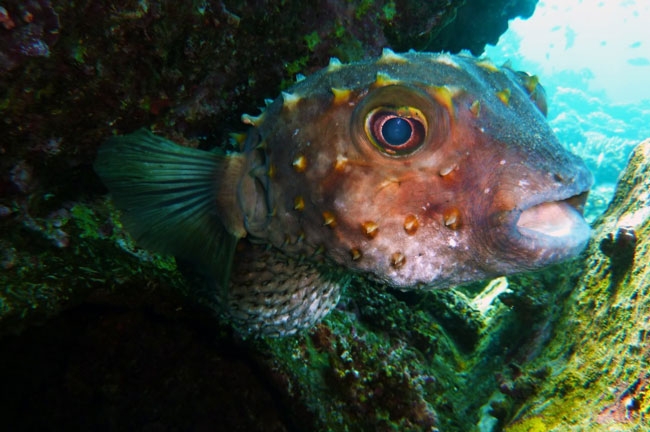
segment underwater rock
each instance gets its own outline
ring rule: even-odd
[[[538,384],[537,394],[522,403],[513,421],[505,430],[514,431],[642,430],[647,425],[650,409],[650,374],[647,361],[650,353],[650,139],[639,144],[633,152],[626,168],[619,179],[615,195],[607,210],[594,224],[594,234],[582,265],[582,275],[574,285],[560,288],[570,293],[563,304],[550,341],[538,357],[524,367],[523,376],[542,366],[549,367],[549,377]]]
[[[456,17],[432,37],[429,38],[428,43],[422,48],[430,51],[447,50],[454,52],[464,49],[471,51],[475,55],[480,55],[486,43],[496,45],[499,38],[508,28],[508,20],[516,17],[529,18],[533,13],[538,0],[477,0],[467,2],[456,10]],[[471,31],[458,31],[461,29],[471,29]]]
[[[0,410],[4,430],[20,431],[39,430],[93,430],[116,431],[124,430],[265,431],[312,430],[293,427],[276,401],[277,393],[264,375],[259,373],[254,361],[246,360],[249,355],[246,348],[229,340],[226,333],[221,334],[196,311],[182,310],[160,303],[157,308],[96,304],[71,309],[49,321],[47,326],[30,328],[19,336],[8,336],[0,341],[0,377],[3,383],[0,395]],[[291,415],[298,417],[300,413],[297,402]]]
[[[4,72],[17,68],[30,57],[48,57],[53,46],[59,38],[60,23],[57,14],[53,8],[50,1],[44,0],[28,0],[26,1],[7,1],[0,5],[0,78]]]

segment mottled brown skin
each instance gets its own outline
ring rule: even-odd
[[[247,151],[265,152],[263,182],[268,182],[271,218],[258,211],[255,220],[265,219],[259,229],[249,230],[249,234],[294,256],[318,255],[393,286],[404,288],[434,288],[539,267],[572,256],[584,246],[585,238],[564,241],[560,246],[524,239],[513,225],[520,210],[538,202],[564,200],[587,191],[592,179],[583,163],[560,146],[543,116],[514,72],[479,63],[474,58],[432,54],[389,54],[376,61],[340,66],[336,64],[299,84],[272,104],[258,120]],[[386,155],[371,143],[363,127],[366,113],[375,105],[414,106],[427,116],[428,130],[421,146],[411,154],[400,156]],[[336,98],[332,88],[349,90],[347,97]],[[507,102],[499,98],[498,92],[510,92]],[[262,150],[249,149],[263,143]],[[305,205],[296,209],[297,199]],[[585,196],[576,199],[578,207]]]

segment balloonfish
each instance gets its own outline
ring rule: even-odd
[[[402,290],[428,290],[542,267],[575,256],[585,247],[591,231],[581,214],[593,179],[582,160],[561,146],[547,123],[545,94],[536,77],[469,56],[410,52],[399,54],[387,49],[379,58],[347,64],[334,59],[323,70],[302,79],[271,102],[259,116],[243,115],[249,131],[235,140],[235,149],[206,151],[182,146],[144,130],[111,138],[101,147],[95,167],[121,212],[126,229],[145,247],[195,263],[213,284],[221,304],[234,324],[244,331],[266,335],[287,335],[316,324],[337,304],[341,291],[353,277],[364,277]]]

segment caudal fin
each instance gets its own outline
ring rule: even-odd
[[[239,228],[226,226],[224,222],[232,219],[232,215],[224,215],[222,193],[234,195],[234,187],[229,187],[236,179],[226,179],[235,156],[183,147],[143,129],[132,134],[110,138],[99,150],[95,169],[111,193],[116,206],[123,212],[123,223],[138,243],[147,248],[193,262],[219,282],[222,288],[226,287],[238,238],[244,235]]]

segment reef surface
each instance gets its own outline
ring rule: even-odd
[[[543,430],[643,430],[650,421],[650,344],[650,151],[650,140],[645,140],[635,148],[626,169],[619,179],[614,197],[607,210],[595,223],[594,235],[581,266],[582,273],[574,286],[560,287],[568,293],[558,310],[549,343],[539,355],[525,366],[523,376],[539,368],[546,368],[549,377],[539,385],[536,395],[523,404],[509,430],[516,431]]]

